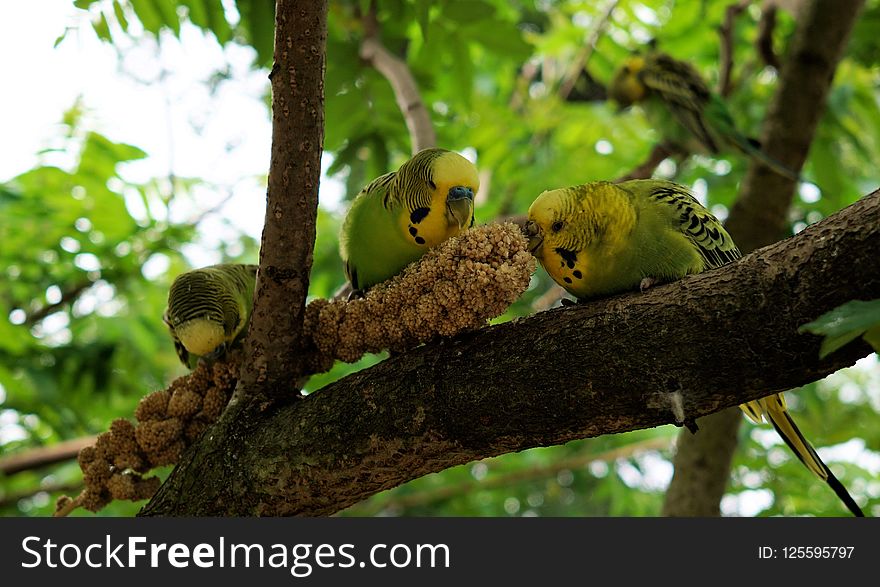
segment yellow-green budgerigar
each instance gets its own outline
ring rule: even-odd
[[[650,123],[664,139],[674,147],[693,153],[716,155],[730,147],[734,147],[782,175],[797,180],[797,175],[780,163],[764,153],[757,142],[738,131],[731,115],[721,97],[712,92],[698,72],[690,64],[658,51],[652,51],[644,55],[629,57],[615,74],[608,87],[608,96],[624,108],[638,102],[642,106]]]
[[[170,288],[166,310],[163,317],[173,339],[178,356],[184,365],[193,368],[200,356],[212,361],[222,356],[232,344],[243,338],[252,311],[257,265],[235,264],[218,264],[186,272],[176,277]]]
[[[740,258],[740,251],[722,225],[685,187],[663,180],[634,180],[620,183],[598,182],[543,192],[530,206],[526,226],[530,249],[554,281],[579,299],[595,298],[639,288],[643,290],[655,283],[673,281],[688,275],[716,268]],[[801,433],[787,411],[783,394],[776,394],[741,406],[744,412],[758,424],[765,417],[775,428],[799,459],[817,476],[828,483],[855,516],[863,516],[860,508]]]
[[[344,221],[340,237],[340,252],[345,265],[345,273],[355,291],[362,291],[399,273],[410,263],[419,259],[428,249],[471,227],[474,220],[474,197],[479,188],[479,178],[475,166],[461,155],[444,149],[430,148],[417,153],[396,171],[380,176],[364,188],[354,200]]]

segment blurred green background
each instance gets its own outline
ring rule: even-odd
[[[222,261],[257,262],[259,230],[236,224],[237,214],[261,213],[270,152],[264,139],[255,148],[263,169],[219,179],[212,172],[243,158],[235,140],[224,146],[204,174],[144,163],[165,158],[106,120],[100,87],[45,115],[57,122],[28,156],[29,165],[0,178],[0,459],[105,431],[114,417],[131,417],[139,398],[183,373],[161,320],[170,279],[193,265]],[[637,107],[623,112],[603,100],[605,85],[621,60],[653,39],[670,55],[691,61],[715,88],[719,73],[719,26],[731,1],[380,0],[378,16],[383,44],[407,61],[431,114],[441,145],[475,158],[482,177],[477,214],[480,221],[523,212],[543,189],[621,176],[643,161],[658,139]],[[262,110],[242,136],[268,137],[268,70],[272,63],[273,0],[80,0],[54,2],[65,11],[64,26],[51,28],[45,44],[70,53],[97,46],[112,53],[116,76],[134,79],[183,118],[147,121],[216,146],[212,128],[245,112],[241,106],[220,112],[212,106],[249,83],[248,107]],[[663,427],[509,454],[427,476],[354,505],[340,515],[621,516],[658,515],[672,469],[669,459],[678,428]],[[326,93],[325,167],[310,296],[330,297],[344,281],[336,240],[346,203],[372,178],[398,166],[411,153],[406,127],[388,82],[358,57],[367,2],[330,0]],[[789,213],[792,234],[877,188],[880,137],[880,1],[869,0],[839,68],[803,174],[806,179]],[[880,514],[880,369],[875,356],[788,396],[789,406],[803,431],[870,516]],[[794,458],[771,428],[744,425],[723,512],[727,515],[843,515],[838,499]],[[755,137],[778,78],[754,49],[764,3],[755,1],[736,20],[733,35],[733,91],[727,102],[741,130]],[[0,511],[4,515],[48,516],[58,495],[78,493],[82,476],[74,460],[0,476]],[[663,161],[655,174],[687,185],[723,220],[744,176],[747,160],[733,153],[728,157]],[[528,291],[500,321],[542,310],[553,297],[547,275],[538,270]],[[771,37],[782,60],[796,22],[794,14],[781,8]],[[383,358],[370,356],[355,365],[341,364],[308,382],[307,392]],[[98,515],[133,515],[142,504],[116,501]],[[39,17],[17,21],[15,27],[48,30]],[[186,65],[207,52],[213,57],[194,75]],[[200,149],[171,140],[169,145],[188,156]],[[5,148],[21,151],[15,136],[4,133]],[[16,85],[27,95],[29,79],[14,79]],[[145,114],[133,109],[125,114],[135,120]],[[196,90],[202,101],[185,99]]]

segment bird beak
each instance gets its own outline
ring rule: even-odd
[[[529,220],[531,221],[526,222],[524,228],[524,232],[528,240],[528,250],[534,255],[541,246],[543,242],[543,235],[540,227],[536,222]]]
[[[473,215],[474,193],[470,187],[456,186],[449,190],[447,198],[447,208],[449,213],[458,225],[461,230],[469,227],[471,223]]]

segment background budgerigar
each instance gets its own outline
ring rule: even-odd
[[[761,162],[780,174],[798,180],[797,175],[780,163],[765,154],[755,140],[747,137],[737,130],[734,120],[722,98],[711,91],[701,76],[693,66],[659,51],[652,51],[647,54],[628,58],[615,74],[608,87],[608,96],[624,108],[636,103],[642,106],[650,123],[671,146],[689,152],[716,155],[732,147]]]
[[[529,247],[553,280],[579,299],[592,298],[650,286],[654,283],[675,280],[688,275],[719,267],[741,257],[740,251],[722,225],[685,187],[663,180],[634,180],[620,183],[598,182],[543,192],[530,206],[526,228],[530,240]],[[859,507],[801,433],[787,411],[783,394],[775,394],[740,406],[755,423],[764,418],[773,425],[798,458],[814,473],[829,484],[854,515],[863,515]]]
[[[252,311],[257,265],[235,264],[218,264],[186,272],[176,277],[170,288],[167,307],[163,318],[169,329],[178,355],[183,364],[193,368],[199,357],[218,359],[231,345],[243,337]]]
[[[461,155],[444,149],[431,148],[420,151],[397,170],[378,177],[363,189],[354,200],[344,222],[340,237],[340,252],[345,265],[345,272],[354,290],[364,290],[395,275],[410,263],[420,258],[426,250],[472,226],[474,219],[474,196],[480,187],[476,167]]]

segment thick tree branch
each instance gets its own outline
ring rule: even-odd
[[[824,109],[825,100],[835,69],[861,5],[861,0],[834,2],[830,0],[813,0],[799,12],[798,28],[790,45],[789,55],[763,127],[762,148],[771,156],[793,170],[799,171],[803,165],[819,119]],[[720,514],[720,501],[730,476],[730,466],[737,443],[737,431],[743,419],[739,409],[731,409],[700,421],[700,434],[681,433],[674,462],[675,472],[664,503],[664,515],[687,516],[707,516]],[[727,226],[742,251],[748,252],[783,238],[787,224],[787,214],[796,183],[764,166],[751,162],[741,192],[730,213]]]
[[[379,37],[379,27],[376,18],[376,6],[374,1],[370,10],[364,17],[365,35],[360,48],[360,57],[385,77],[391,85],[399,108],[405,120],[410,135],[412,154],[424,149],[436,146],[436,136],[429,113],[423,102],[414,78],[407,64],[385,48]]]
[[[818,358],[820,337],[798,333],[799,326],[852,298],[880,298],[880,194],[876,192],[839,213],[782,242],[756,252],[731,265],[648,291],[614,297],[577,307],[554,310],[424,346],[337,381],[302,400],[252,414],[249,420],[231,423],[225,418],[209,434],[216,442],[196,444],[141,514],[145,515],[328,515],[380,491],[428,473],[489,456],[582,438],[690,420],[747,401],[822,378],[870,353],[870,346],[858,340],[822,360]]]
[[[304,371],[304,353],[300,352],[303,318],[316,231],[316,218],[324,126],[323,81],[327,27],[327,1],[278,0],[276,7],[275,64],[271,73],[273,129],[265,222],[263,230],[254,310],[250,322],[241,377],[233,402],[244,396],[272,397],[291,393],[289,382],[297,379]]]

